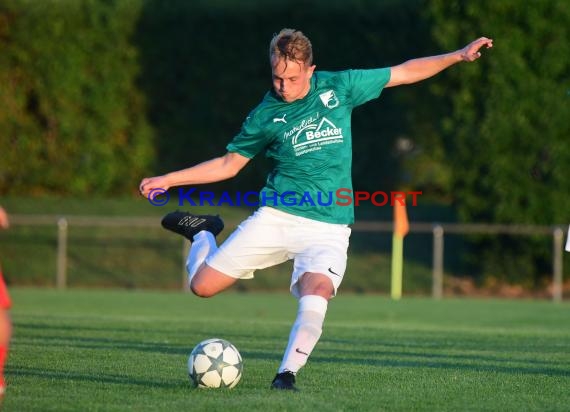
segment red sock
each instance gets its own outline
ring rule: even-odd
[[[0,346],[0,387],[4,387],[5,386],[4,373],[4,366],[7,359],[8,350],[8,346]]]

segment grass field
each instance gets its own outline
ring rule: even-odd
[[[5,411],[267,411],[423,411],[569,411],[570,401],[570,305],[543,301],[451,300],[434,301],[426,298],[411,298],[396,302],[377,296],[341,295],[331,302],[323,336],[308,364],[298,375],[299,393],[274,392],[268,389],[280,360],[296,310],[295,300],[287,294],[227,293],[205,301],[181,292],[97,290],[72,290],[64,291],[12,288],[14,332],[11,351],[6,370],[8,388],[3,407]],[[193,390],[187,378],[186,363],[189,352],[196,343],[208,337],[221,337],[235,343],[244,358],[244,377],[234,390]]]

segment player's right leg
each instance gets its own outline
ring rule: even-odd
[[[215,237],[223,230],[224,226],[223,222],[219,216],[205,215],[193,215],[187,212],[176,211],[168,214],[163,218],[162,223],[163,227],[185,237],[191,241],[191,245],[186,265],[189,276],[189,284],[193,293],[201,297],[210,297],[226,289],[235,283],[237,279],[229,276],[205,264],[205,259],[217,250],[217,245]]]
[[[218,248],[215,237],[221,230],[223,226],[219,217],[215,216],[195,216],[185,212],[175,212],[166,216],[163,220],[164,227],[186,237],[192,241],[187,266],[192,291],[199,296],[207,297],[212,296],[228,288],[240,279],[252,279],[256,270],[266,268],[286,261],[291,258],[285,247],[288,229],[287,221],[269,211],[267,207],[262,207],[238,226],[236,230]]]
[[[190,288],[194,294],[200,297],[211,297],[230,287],[240,279],[229,276],[205,264],[204,264],[190,280]]]
[[[161,223],[164,228],[172,231],[185,237],[192,242],[194,242],[194,236],[203,231],[207,231],[216,236],[223,230],[224,226],[223,222],[219,216],[207,215],[194,215],[188,212],[176,211],[168,214],[163,218]]]

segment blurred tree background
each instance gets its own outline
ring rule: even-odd
[[[267,49],[271,36],[284,26],[300,29],[312,39],[318,71],[391,66],[412,58],[456,50],[481,35],[493,38],[496,45],[474,64],[460,64],[420,84],[384,90],[381,98],[354,111],[354,185],[361,190],[423,190],[423,200],[446,208],[438,219],[493,223],[560,224],[568,220],[570,209],[570,144],[570,2],[563,0],[545,0],[522,3],[518,0],[468,2],[449,0],[326,0],[271,2],[260,0],[3,0],[0,4],[0,195],[114,196],[124,194],[135,195],[140,178],[185,167],[223,153],[244,119],[271,85]],[[524,241],[486,238],[485,242],[474,239],[472,252],[478,256],[474,272],[524,276],[536,281],[550,271],[549,249]],[[212,185],[208,190],[258,190],[270,166],[261,155],[234,180]],[[362,210],[360,218],[387,217]],[[411,212],[412,218],[423,218],[420,208]]]
[[[93,0],[57,1],[5,0],[0,5],[0,194],[51,194],[74,195],[116,194],[136,185],[140,175],[150,170],[153,158],[153,136],[145,114],[144,96],[136,84],[140,69],[138,49],[132,41],[143,5],[136,2],[110,2]]]

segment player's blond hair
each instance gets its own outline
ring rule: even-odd
[[[312,45],[309,39],[300,31],[294,29],[284,28],[279,33],[275,34],[270,43],[269,51],[270,63],[281,60],[281,59],[295,61],[304,63],[305,66],[311,66],[313,61]]]

